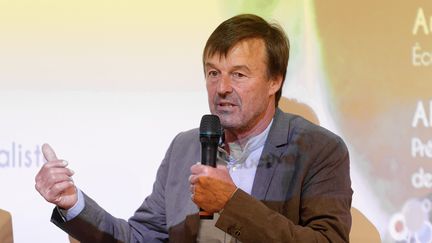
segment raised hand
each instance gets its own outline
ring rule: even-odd
[[[35,185],[36,190],[49,202],[54,204],[63,209],[69,209],[74,206],[77,201],[77,191],[73,181],[71,177],[74,173],[71,169],[67,168],[68,163],[64,160],[59,160],[56,155],[54,151],[47,143],[42,146],[42,151],[44,156],[47,161],[42,167],[36,176],[35,179],[36,184]]]

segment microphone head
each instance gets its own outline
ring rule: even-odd
[[[219,137],[222,135],[222,131],[219,117],[215,115],[204,115],[201,120],[200,127],[200,136],[215,136]]]

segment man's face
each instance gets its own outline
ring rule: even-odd
[[[273,112],[274,108],[274,95],[280,86],[281,80],[271,80],[267,74],[266,51],[264,43],[261,39],[247,39],[236,44],[228,53],[225,57],[218,54],[208,57],[205,61],[205,72],[209,106],[212,114],[219,116],[223,127],[232,131],[239,132],[246,132],[256,126],[269,111]]]

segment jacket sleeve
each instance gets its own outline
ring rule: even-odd
[[[79,215],[67,222],[56,207],[53,211],[51,221],[73,237],[81,242],[168,242],[168,233],[166,225],[165,208],[165,185],[169,166],[168,162],[172,147],[172,143],[158,170],[156,180],[153,186],[153,190],[150,196],[148,196],[134,214],[128,221],[114,217],[107,212],[88,196],[84,194],[85,206]]]
[[[349,172],[349,157],[345,144],[339,139],[323,148],[318,154],[315,160],[306,170],[301,187],[300,204],[298,208],[299,222],[294,222],[281,213],[278,207],[272,207],[276,202],[260,201],[238,189],[231,199],[226,204],[216,225],[217,227],[243,242],[348,242],[351,223],[351,216],[350,212],[352,193]]]

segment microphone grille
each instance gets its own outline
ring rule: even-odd
[[[202,117],[200,125],[200,135],[208,135],[221,136],[222,132],[219,116],[207,114]]]

